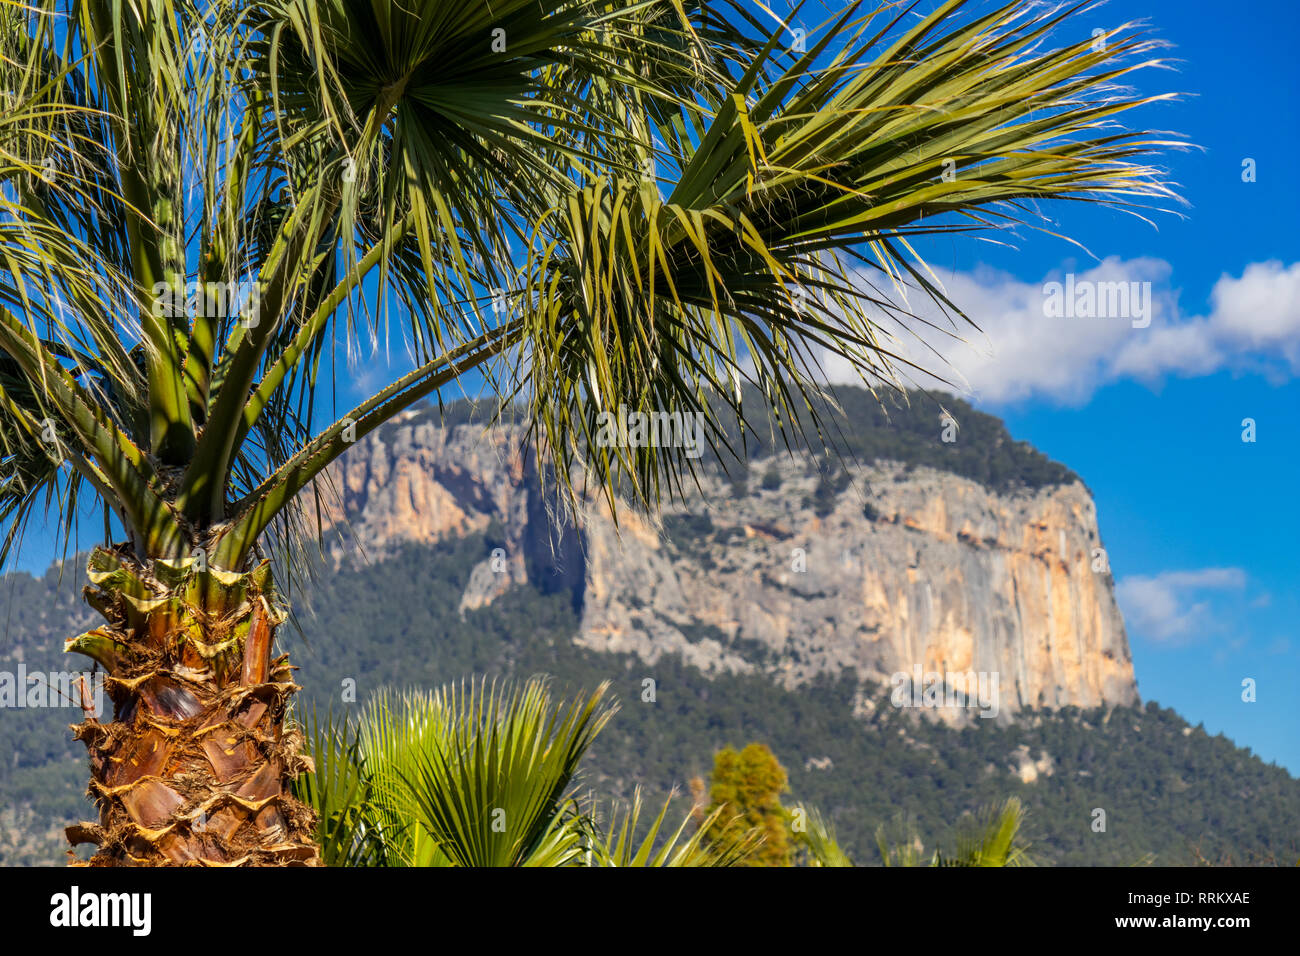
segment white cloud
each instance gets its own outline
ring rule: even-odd
[[[1277,261],[1250,264],[1239,277],[1223,274],[1212,289],[1209,316],[1182,316],[1167,261],[1150,258],[1124,260],[1112,257],[1074,276],[1074,283],[1150,283],[1149,326],[1137,318],[1049,318],[1044,314],[1045,284],[1066,279],[1062,270],[1030,283],[991,269],[941,275],[948,297],[962,307],[981,330],[957,329],[955,336],[918,325],[893,330],[896,348],[920,366],[939,370],[974,399],[996,404],[1039,398],[1074,404],[1086,402],[1097,388],[1125,377],[1153,383],[1168,375],[1199,376],[1227,368],[1263,371],[1275,377],[1300,376],[1300,261],[1287,266]],[[951,330],[951,324],[931,305],[913,294],[911,304],[919,316]],[[856,374],[843,361],[828,360],[825,367],[831,381],[856,381]],[[931,348],[947,363],[947,369],[936,358]],[[924,329],[919,340],[912,328]]]
[[[1144,637],[1161,641],[1187,636],[1194,637],[1215,629],[1211,601],[1207,599],[1205,592],[1243,589],[1246,584],[1246,573],[1238,568],[1210,568],[1201,570],[1163,572],[1154,576],[1126,576],[1116,584],[1116,596],[1130,630]]]

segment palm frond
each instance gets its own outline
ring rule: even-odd
[[[993,867],[1034,865],[1020,831],[1026,815],[1019,797],[1012,797],[1005,801],[964,815],[955,827],[951,853],[937,845],[929,857],[928,865],[943,867]],[[890,828],[882,824],[876,831],[876,841],[885,866],[923,866],[924,850],[913,818],[905,814],[895,818]]]
[[[879,825],[875,833],[875,841],[884,866],[889,867],[913,867],[922,865],[924,848],[918,833],[914,817],[906,812],[898,815],[887,825],[883,823]]]
[[[461,866],[563,865],[577,859],[581,848],[579,831],[567,821],[571,802],[568,791],[581,760],[595,736],[613,714],[615,708],[601,703],[608,685],[567,705],[553,706],[545,682],[535,679],[515,688],[484,682],[443,689],[437,698],[448,713],[445,738],[417,752],[416,776],[406,782],[415,794],[420,823],[448,857]]]
[[[725,809],[720,807],[701,822],[696,822],[688,811],[674,831],[664,831],[664,824],[675,794],[670,792],[662,807],[640,835],[643,804],[641,791],[638,787],[629,806],[624,809],[615,804],[603,832],[598,829],[587,845],[592,865],[608,867],[731,867],[742,861],[762,843],[762,831],[752,829],[735,840],[721,846],[709,843],[705,838],[711,826],[719,820]]]
[[[294,794],[317,813],[317,841],[322,862],[327,866],[364,867],[389,865],[392,842],[384,831],[381,809],[375,795],[375,782],[361,753],[361,744],[357,732],[344,721],[336,722],[332,714],[322,720],[314,711],[306,727],[306,749],[313,759],[314,771],[299,775],[294,782]]]
[[[822,816],[816,808],[808,810],[807,829],[801,836],[810,854],[810,865],[820,867],[851,867],[855,865],[839,844],[832,824]],[[882,856],[889,856],[882,851]]]
[[[959,823],[954,854],[946,855],[936,852],[934,865],[944,866],[994,867],[1005,866],[1034,866],[1027,847],[1020,837],[1020,830],[1026,814],[1019,798],[1013,797],[1001,804],[987,807],[975,814],[967,816]]]
[[[448,715],[439,698],[429,693],[415,692],[399,694],[384,689],[368,703],[357,722],[362,755],[375,787],[375,802],[382,821],[381,830],[391,858],[404,866],[419,867],[452,865],[450,860],[418,822],[418,802],[409,781],[417,777],[417,755],[446,736]]]
[[[916,238],[1039,221],[1031,205],[1041,199],[1072,199],[1129,208],[1174,197],[1157,170],[1137,160],[1174,140],[1116,128],[1114,117],[1164,97],[1121,95],[1114,84],[1135,70],[1156,66],[1154,44],[1128,25],[1110,32],[1103,47],[1089,37],[1044,50],[1044,41],[1081,6],[1052,13],[1012,2],[968,21],[957,18],[967,0],[950,0],[908,26],[899,18],[877,30],[878,11],[863,17],[854,3],[798,59],[770,80],[763,69],[774,42],[732,86],[697,143],[664,140],[682,172],[667,197],[653,183],[612,169],[562,198],[537,225],[522,282],[529,348],[518,386],[565,483],[572,464],[584,463],[595,487],[614,505],[615,488],[647,507],[695,473],[692,447],[646,443],[633,448],[601,440],[601,423],[616,414],[698,415],[711,445],[726,441],[719,415],[748,420],[740,398],[742,383],[753,384],[787,424],[816,396],[824,356],[846,358],[868,386],[899,384],[911,366],[889,331],[918,321],[906,305],[908,290],[934,300],[950,316],[954,335],[964,317],[913,249]]]

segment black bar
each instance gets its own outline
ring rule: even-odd
[[[100,939],[143,944],[197,942],[239,928],[238,939],[251,943],[262,930],[285,942],[339,945],[341,932],[353,939],[377,933],[376,942],[423,929],[430,945],[457,927],[498,943],[516,933],[536,941],[546,937],[635,946],[654,938],[665,944],[686,944],[685,932],[701,920],[723,934],[811,933],[811,943],[823,932],[847,932],[867,945],[884,939],[968,941],[997,938],[1025,943],[1099,939],[1184,940],[1193,934],[1227,945],[1249,933],[1294,935],[1300,886],[1300,868],[943,869],[915,869],[679,871],[671,874],[582,870],[249,870],[1,869],[0,911],[13,938]],[[119,917],[116,927],[54,926],[53,921],[69,922],[74,885],[83,912]],[[97,894],[148,894],[148,935],[136,935],[132,923],[143,930],[144,897],[112,897],[105,906]]]

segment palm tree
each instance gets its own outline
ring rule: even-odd
[[[1037,220],[1034,201],[1061,197],[1128,207],[1171,195],[1145,159],[1165,141],[1114,126],[1115,117],[1152,99],[1117,91],[1116,81],[1150,61],[1151,42],[1127,25],[1094,39],[1074,7],[1053,12],[1018,2],[969,12],[969,0],[946,0],[929,13],[857,3],[799,35],[736,0],[491,0],[0,0],[0,517],[5,562],[33,514],[51,510],[70,534],[87,498],[103,506],[106,544],[91,553],[86,598],[105,623],[66,644],[104,670],[114,716],[75,727],[88,749],[98,822],[68,828],[71,841],[95,845],[93,864],[316,864],[314,814],[291,793],[290,780],[309,766],[284,715],[294,689],[287,657],[272,650],[287,609],[270,572],[293,575],[327,468],[354,443],[418,401],[464,379],[517,402],[566,502],[588,492],[651,507],[695,472],[685,448],[605,447],[592,439],[603,411],[702,414],[709,442],[723,441],[722,420],[747,421],[740,383],[754,384],[785,423],[815,396],[821,357],[847,358],[869,384],[894,383],[905,368],[887,333],[912,321],[898,290],[910,286],[962,319],[912,249],[915,238]],[[328,413],[337,347],[387,338],[402,333],[416,366],[338,417]]]

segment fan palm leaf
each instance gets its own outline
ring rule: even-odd
[[[327,779],[350,778],[354,762],[365,785],[354,787],[347,814],[321,800],[314,805],[321,816],[371,819],[370,832],[383,846],[383,859],[402,866],[553,866],[574,864],[580,859],[587,825],[573,786],[580,761],[616,708],[603,702],[607,686],[567,704],[554,702],[544,679],[536,678],[518,686],[477,681],[432,692],[380,693],[366,706],[353,729],[312,735],[318,769],[343,761],[344,770],[330,769]],[[346,749],[334,741],[352,739]],[[327,794],[319,785],[311,793]]]
[[[415,753],[415,777],[407,781],[415,796],[419,822],[447,856],[461,866],[563,865],[576,859],[581,849],[580,834],[571,822],[574,805],[568,793],[580,761],[596,735],[613,714],[614,708],[601,704],[608,685],[602,685],[586,699],[553,709],[545,684],[534,679],[516,690],[484,682],[440,691],[438,705],[450,712],[444,739]]]

